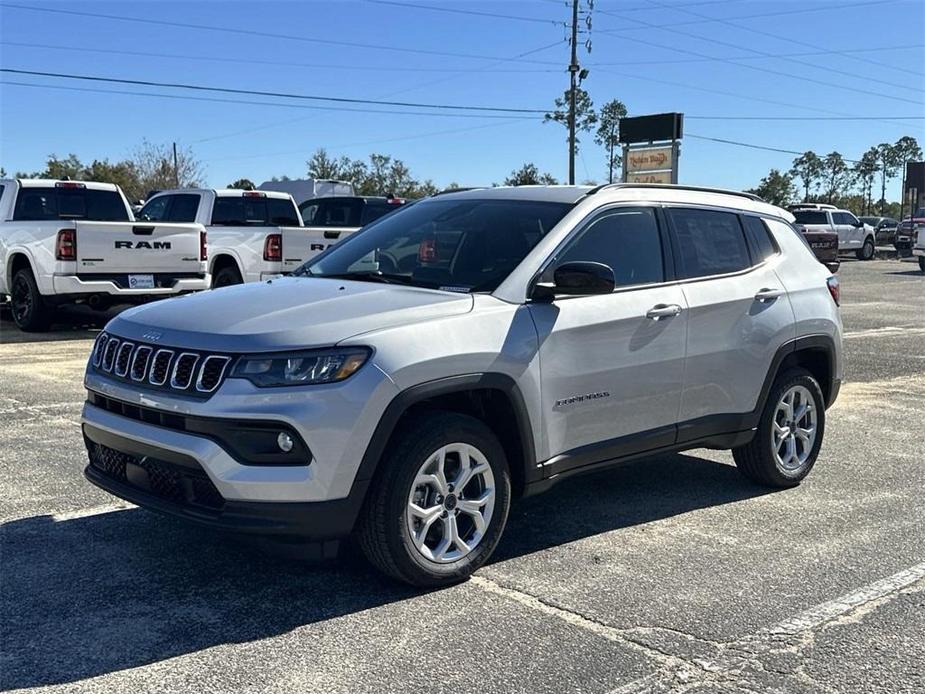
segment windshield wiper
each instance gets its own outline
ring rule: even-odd
[[[362,272],[323,274],[318,275],[311,273],[307,275],[311,277],[348,280],[380,282],[390,284],[400,284],[409,285],[413,283],[410,278],[403,275],[389,274],[383,273],[376,271],[362,271]]]

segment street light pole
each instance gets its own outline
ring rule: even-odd
[[[571,45],[571,61],[569,66],[570,80],[568,127],[569,127],[569,166],[568,179],[569,185],[574,185],[575,181],[576,124],[576,101],[577,79],[579,68],[577,57],[578,20],[579,6],[579,0],[572,0]]]

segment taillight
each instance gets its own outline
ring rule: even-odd
[[[830,276],[827,280],[827,286],[831,296],[837,306],[840,306],[840,285],[838,279],[834,276]]]
[[[57,232],[55,251],[55,256],[57,260],[68,261],[75,261],[77,256],[76,235],[76,229],[62,229]]]
[[[265,261],[282,261],[282,238],[281,234],[270,234],[266,237],[263,257]]]
[[[200,261],[205,261],[208,259],[207,242],[207,231],[200,231],[199,235],[200,243]]]
[[[418,259],[420,263],[432,263],[438,261],[438,256],[436,243],[436,239],[432,238],[426,238],[421,241],[419,246]]]

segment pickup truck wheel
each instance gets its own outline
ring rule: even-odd
[[[871,237],[867,237],[861,249],[856,252],[856,257],[860,260],[866,261],[873,259],[875,252],[875,245],[874,241]]]
[[[918,264],[920,269],[924,274],[925,272],[925,256],[919,256],[918,259]]]
[[[243,283],[242,277],[236,267],[230,266],[224,266],[213,276],[212,283],[212,288],[217,288],[235,285]]]
[[[439,587],[464,580],[488,559],[498,542],[506,523],[511,497],[510,476],[503,448],[489,428],[478,419],[456,413],[435,412],[412,419],[392,438],[370,491],[359,525],[359,544],[368,560],[378,569],[397,580],[421,587]]]
[[[798,485],[813,467],[822,443],[825,423],[825,405],[819,384],[807,370],[797,368],[786,371],[777,378],[762,413],[760,423],[751,442],[733,450],[736,465],[747,478],[762,485],[776,487],[790,487]]]
[[[36,332],[46,330],[50,322],[50,311],[47,307],[39,291],[31,270],[24,268],[16,272],[12,281],[10,297],[11,308],[14,321],[21,330],[29,332]]]

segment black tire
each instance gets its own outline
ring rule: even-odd
[[[392,578],[419,587],[439,587],[463,581],[486,562],[497,545],[506,523],[511,499],[510,475],[503,447],[489,428],[476,418],[449,412],[438,411],[414,417],[402,425],[390,441],[370,490],[358,524],[358,538],[360,547],[367,559],[379,570]],[[431,455],[444,446],[453,443],[466,443],[478,449],[487,460],[493,476],[495,490],[493,511],[480,542],[466,555],[449,563],[438,563],[426,557],[415,547],[406,519],[406,510],[418,471]],[[447,527],[441,519],[437,521],[445,533]]]
[[[823,441],[825,425],[825,412],[824,399],[819,384],[809,372],[801,368],[793,368],[779,375],[772,386],[762,413],[759,425],[751,442],[733,450],[733,455],[738,468],[744,476],[756,483],[766,486],[783,488],[796,486],[808,475],[814,465]],[[795,386],[801,386],[807,390],[812,398],[816,416],[816,436],[806,461],[796,469],[787,469],[779,463],[775,454],[773,432],[778,405],[783,395]]]
[[[230,265],[226,265],[213,275],[211,289],[242,284],[243,280],[236,266]]]
[[[866,261],[873,259],[875,252],[875,244],[873,238],[867,236],[861,249],[856,252],[856,256],[859,260]]]
[[[918,259],[918,264],[920,269],[924,274],[925,272],[925,256],[919,256]]]
[[[11,284],[10,303],[14,321],[21,330],[28,332],[38,332],[46,330],[50,324],[52,312],[45,303],[38,289],[37,284],[30,269],[22,268],[15,273]]]

